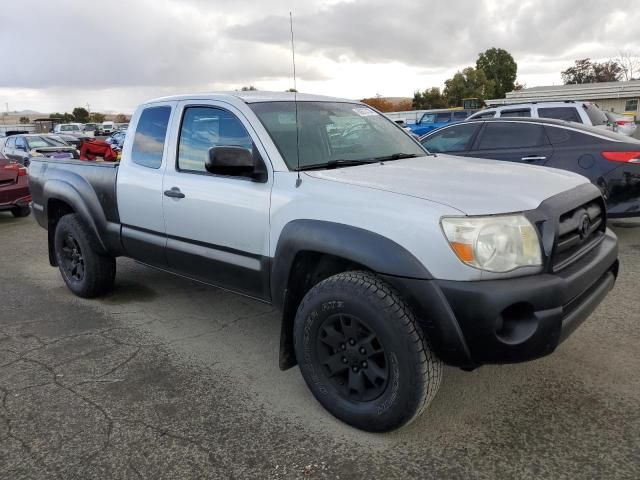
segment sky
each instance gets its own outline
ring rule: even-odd
[[[623,51],[640,54],[640,1],[570,0],[215,0],[110,0],[102,3],[83,0],[0,0],[2,60],[0,75],[0,111],[29,109],[41,112],[66,111],[89,104],[91,111],[131,113],[139,102],[153,97],[190,92],[234,90],[250,84],[261,90],[283,91],[293,86],[289,11],[293,14],[298,91],[358,99],[377,95],[412,97],[414,90],[443,85],[457,70],[474,64],[479,53],[490,47],[508,49],[518,64],[518,81],[529,87],[562,83],[559,72],[570,66],[576,58],[608,59]]]

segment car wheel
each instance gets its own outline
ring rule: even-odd
[[[62,217],[57,224],[54,237],[54,249],[58,265],[62,276],[69,289],[78,296],[85,298],[91,298],[107,292],[112,288],[115,279],[116,265],[114,257],[103,255],[98,253],[97,241],[94,236],[85,226],[75,214],[69,214]]]
[[[357,428],[374,432],[390,431],[409,423],[425,409],[437,392],[442,378],[442,364],[430,348],[411,310],[392,287],[371,273],[365,272],[346,272],[331,277],[314,286],[305,296],[298,309],[294,324],[295,353],[304,379],[318,401],[337,418]]]
[[[31,211],[30,207],[26,206],[24,207],[15,207],[11,209],[11,212],[13,216],[17,218],[26,217],[30,215]]]

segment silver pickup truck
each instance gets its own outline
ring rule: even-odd
[[[326,410],[347,423],[368,431],[388,431],[408,423],[427,406],[439,388],[443,363],[469,370],[488,363],[522,362],[549,354],[595,309],[613,286],[618,272],[617,238],[609,229],[601,192],[584,177],[560,170],[445,155],[431,155],[397,125],[366,105],[347,100],[288,93],[241,92],[169,97],[146,102],[134,113],[119,164],[34,158],[29,171],[35,218],[48,232],[50,264],[58,267],[69,289],[83,298],[106,293],[114,283],[117,256],[126,256],[150,266],[274,304],[282,311],[280,365],[284,369],[298,364],[310,389]]]

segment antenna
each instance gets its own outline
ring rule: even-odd
[[[300,160],[299,137],[298,109],[297,98],[297,84],[296,77],[295,54],[294,40],[293,27],[292,12],[290,10],[290,26],[291,38],[292,60],[293,72],[294,94],[295,115],[296,129],[296,144],[297,166],[297,170],[296,189],[300,186],[302,182],[300,175]]]

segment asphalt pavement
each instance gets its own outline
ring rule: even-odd
[[[639,479],[640,475],[640,300],[640,222],[614,222],[621,244],[621,272],[618,284],[597,311],[551,356],[525,364],[483,367],[470,373],[446,367],[440,392],[426,413],[404,430],[382,435],[363,433],[340,423],[323,410],[309,393],[297,368],[282,373],[278,368],[279,315],[269,306],[144,267],[126,259],[119,259],[116,289],[102,300],[77,299],[65,287],[57,269],[48,266],[46,234],[31,217],[19,220],[0,212],[0,479],[271,478],[398,479]]]

